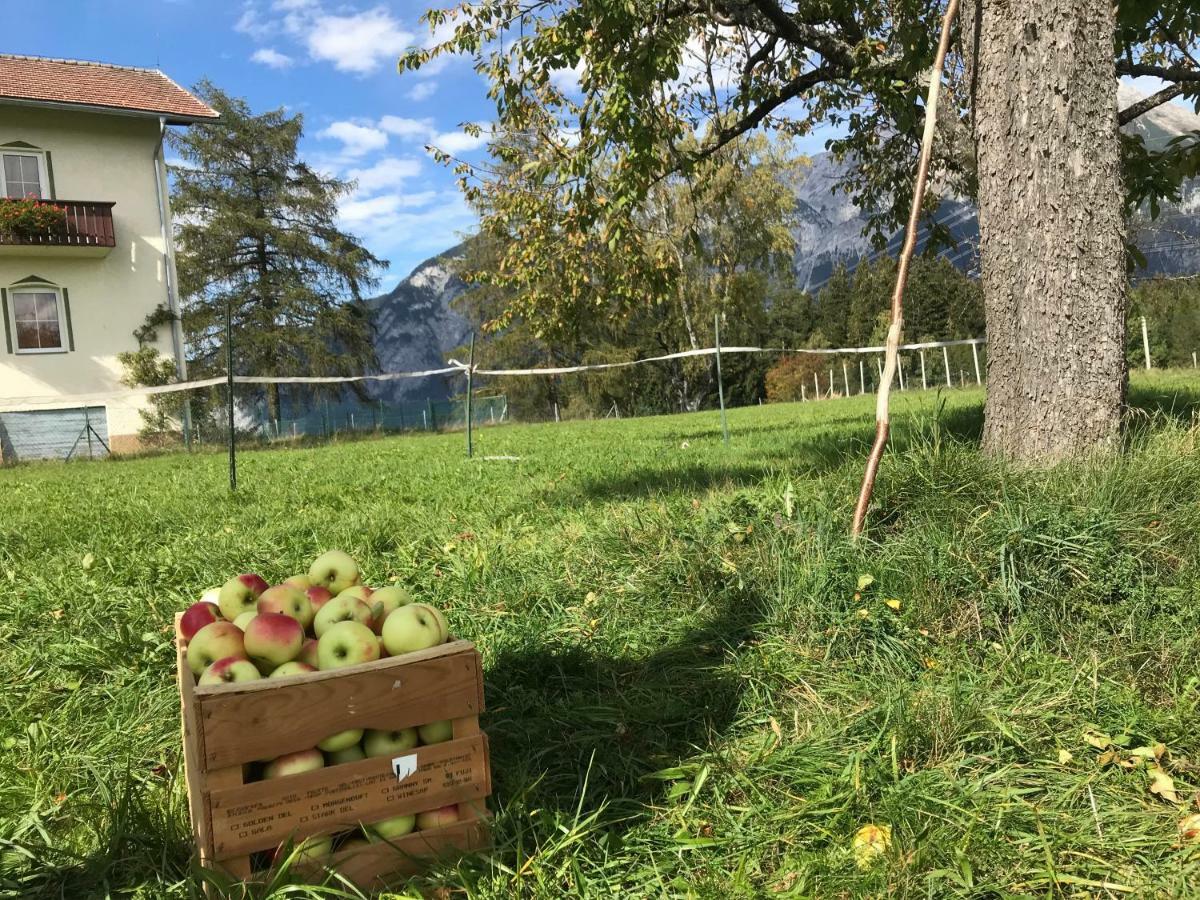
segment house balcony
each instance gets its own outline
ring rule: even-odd
[[[102,201],[84,201],[55,200],[44,202],[63,208],[65,215],[65,226],[38,233],[14,233],[0,230],[0,256],[45,256],[100,257],[107,256],[116,245],[112,211],[114,203]]]

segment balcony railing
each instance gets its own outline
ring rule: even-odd
[[[89,201],[49,200],[44,202],[64,208],[65,214],[65,228],[45,233],[25,234],[0,233],[0,245],[9,246],[76,247],[103,248],[112,248],[116,246],[112,212],[114,202]]]

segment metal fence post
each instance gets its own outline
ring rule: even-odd
[[[234,406],[234,386],[232,320],[232,300],[227,297],[225,310],[226,316],[226,333],[225,337],[226,347],[227,379],[227,410],[229,431],[228,440],[228,462],[230,491],[235,493],[237,486],[236,463],[236,440]]]
[[[719,400],[723,438],[723,444],[729,445],[729,435],[724,397],[721,360],[721,349],[719,329],[719,314],[715,314],[714,319],[714,329],[716,356],[716,364]]]
[[[467,457],[472,459],[473,453],[472,431],[473,405],[472,401],[473,387],[475,336],[472,332],[470,344],[469,359],[467,371],[466,422]]]

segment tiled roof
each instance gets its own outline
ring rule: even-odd
[[[211,108],[156,69],[136,68],[93,62],[4,54],[0,54],[0,103],[9,102],[69,104],[164,116],[185,121],[218,118]]]

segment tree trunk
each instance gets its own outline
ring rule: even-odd
[[[989,453],[1022,462],[1050,462],[1112,443],[1118,434],[1125,395],[1125,323],[1126,281],[1122,203],[1117,136],[1113,6],[1111,0],[971,0],[963,17],[964,39],[972,66],[976,147],[979,181],[979,227],[988,342],[988,391],[983,445]]]

